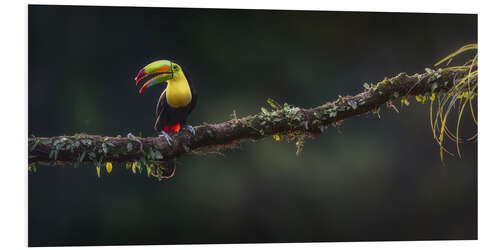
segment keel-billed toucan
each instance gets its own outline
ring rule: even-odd
[[[192,126],[185,123],[188,116],[195,107],[197,100],[197,94],[188,80],[187,74],[182,69],[179,65],[168,60],[158,60],[147,65],[139,71],[135,79],[137,85],[139,81],[149,76],[155,75],[142,86],[139,91],[141,93],[146,89],[157,84],[162,83],[166,83],[166,88],[162,93],[157,103],[155,117],[156,121],[154,127],[157,132],[166,139],[169,145],[173,142],[170,134],[178,132],[183,127],[187,128],[194,136],[195,132]]]

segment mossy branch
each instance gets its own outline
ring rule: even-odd
[[[76,164],[82,162],[105,162],[122,163],[139,161],[143,159],[163,161],[176,158],[188,152],[201,150],[215,147],[217,150],[232,147],[244,141],[261,139],[268,136],[273,136],[277,139],[281,136],[287,135],[297,140],[298,153],[306,137],[319,135],[327,129],[329,125],[339,125],[345,119],[371,112],[378,113],[382,105],[393,106],[391,102],[396,99],[422,95],[432,95],[432,93],[446,93],[471,71],[465,68],[448,68],[435,70],[426,69],[425,73],[410,75],[401,73],[391,78],[387,78],[374,85],[364,83],[364,91],[354,96],[344,96],[315,108],[305,109],[285,104],[281,105],[273,101],[269,101],[272,108],[269,112],[265,107],[260,113],[240,118],[235,117],[228,121],[216,124],[206,124],[195,127],[196,135],[191,135],[188,131],[182,130],[173,136],[173,142],[170,147],[164,138],[158,137],[140,138],[130,134],[126,137],[110,137],[95,135],[77,134],[72,136],[42,137],[29,138],[29,163],[68,164]],[[477,81],[476,75],[472,81]]]

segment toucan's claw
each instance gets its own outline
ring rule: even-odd
[[[197,134],[196,133],[194,129],[191,125],[185,125],[186,129],[193,135]]]
[[[159,136],[162,136],[166,139],[169,146],[172,146],[172,140],[173,140],[165,131],[161,131],[162,134]]]

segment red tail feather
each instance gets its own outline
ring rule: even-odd
[[[165,125],[163,129],[166,133],[170,133],[177,132],[179,131],[181,126],[180,127],[180,123],[173,125]]]

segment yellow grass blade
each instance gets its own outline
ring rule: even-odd
[[[462,106],[460,111],[459,114],[457,124],[456,135],[457,139],[459,136],[459,128],[462,115],[463,111],[465,107],[466,105],[467,107],[467,102],[465,102]],[[460,158],[461,158],[461,156],[459,144],[458,140],[456,142],[457,152]]]
[[[449,59],[451,59],[457,55],[469,50],[476,49],[478,48],[478,45],[476,44],[470,44],[464,46],[453,53],[444,58],[435,64],[434,66],[437,66],[441,64],[446,61],[448,61],[448,63],[446,64],[448,64],[452,61]]]

